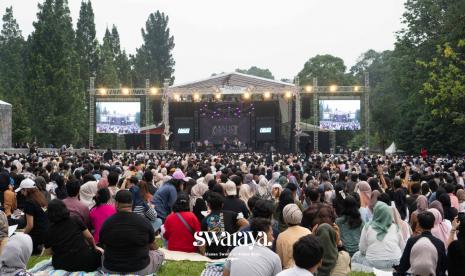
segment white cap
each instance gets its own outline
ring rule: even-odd
[[[25,178],[20,184],[19,188],[18,188],[14,191],[17,193],[23,189],[25,189],[36,188],[35,183],[32,179],[28,178]]]

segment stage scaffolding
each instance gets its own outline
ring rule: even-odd
[[[313,78],[313,85],[299,86],[297,77],[294,84],[266,79],[234,72],[221,74],[198,82],[169,86],[169,79],[165,80],[162,88],[150,87],[150,81],[146,79],[144,88],[95,88],[95,78],[91,76],[89,86],[89,147],[94,147],[95,125],[95,108],[96,98],[102,99],[109,98],[120,101],[130,100],[134,102],[134,96],[138,96],[145,104],[145,127],[152,125],[150,104],[151,97],[162,97],[162,121],[164,129],[163,136],[165,140],[165,149],[168,149],[171,134],[169,118],[169,105],[170,101],[180,102],[185,101],[193,102],[212,101],[221,101],[228,96],[238,97],[244,101],[259,100],[277,100],[280,96],[288,101],[295,100],[294,117],[294,126],[290,134],[294,136],[294,149],[299,152],[299,138],[302,134],[301,123],[301,94],[312,94],[314,126],[319,126],[319,117],[318,108],[320,99],[359,99],[364,101],[363,107],[365,138],[365,149],[369,150],[369,135],[370,131],[369,116],[369,77],[366,72],[364,86],[318,86],[318,78]],[[228,77],[228,84],[231,80],[231,75],[234,75],[236,85],[218,85],[217,79]],[[313,138],[314,152],[318,152],[318,131],[313,131]],[[336,144],[334,133],[330,138],[331,150],[333,154]],[[147,131],[145,137],[146,149],[150,149],[150,135]]]

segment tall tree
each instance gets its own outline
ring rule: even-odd
[[[103,40],[103,44],[100,49],[100,54],[98,70],[97,79],[97,85],[107,87],[119,87],[119,82],[116,65],[114,59],[113,52],[111,46],[111,35],[109,36],[105,36]]]
[[[254,66],[253,66],[248,69],[237,69],[234,71],[241,73],[252,75],[264,78],[266,78],[274,80],[274,76],[273,75],[269,69],[264,69]]]
[[[353,85],[355,81],[352,75],[346,73],[346,67],[343,60],[341,58],[330,55],[318,55],[311,58],[304,64],[304,68],[300,71],[298,75],[300,84],[305,85],[313,83],[313,78],[316,77],[318,78],[318,85],[330,85],[334,84],[339,85]]]
[[[24,84],[25,78],[24,74],[25,62],[24,58],[25,46],[25,42],[18,25],[13,15],[13,8],[7,8],[3,17],[3,24],[0,36],[0,97],[12,104],[13,108],[12,121],[13,126],[12,133],[13,143],[25,142],[31,139],[31,131],[28,119],[30,115],[26,112],[28,104]]]
[[[172,56],[172,51],[175,45],[174,38],[170,33],[170,29],[168,27],[169,18],[163,13],[157,12],[150,14],[146,24],[145,29],[142,29],[142,35],[144,42],[142,46],[136,50],[136,55],[133,60],[135,75],[134,84],[144,87],[146,78],[150,79],[151,83],[157,86],[162,86],[165,79],[170,79],[171,84],[174,80],[174,75],[173,77],[175,61]]]
[[[33,134],[40,143],[52,143],[56,145],[63,143],[82,143],[82,134],[86,125],[84,105],[84,94],[79,77],[79,60],[76,50],[75,35],[72,25],[69,8],[66,0],[45,0],[39,7],[39,11],[37,15],[37,21],[33,23],[35,29],[29,37],[28,76],[28,90],[31,96],[32,128]]]
[[[83,1],[81,5],[79,18],[77,23],[76,38],[76,50],[80,59],[80,75],[84,85],[83,89],[87,88],[87,84],[91,76],[95,76],[97,70],[98,58],[97,47],[98,49],[98,42],[96,38],[96,34],[94,18],[94,13],[92,7],[91,0],[87,1]]]

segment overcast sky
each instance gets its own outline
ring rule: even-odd
[[[318,54],[331,54],[343,58],[348,69],[354,64],[362,52],[371,49],[380,51],[394,48],[395,34],[402,26],[400,22],[404,7],[404,0],[221,0],[92,0],[98,39],[103,37],[106,27],[115,24],[119,31],[122,47],[130,54],[143,43],[140,30],[145,25],[148,15],[158,9],[166,13],[170,19],[169,26],[176,44],[173,53],[176,62],[175,71],[176,84],[208,77],[213,73],[228,72],[238,68],[248,68],[253,65],[263,68],[269,68],[276,79],[292,78],[301,70],[308,59]],[[32,21],[36,21],[37,0],[0,0],[0,12],[2,16],[6,7],[12,5],[15,16],[25,37],[33,31]],[[74,24],[77,22],[81,0],[68,0]]]

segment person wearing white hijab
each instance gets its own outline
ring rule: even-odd
[[[190,210],[193,211],[193,209],[197,200],[197,199],[202,198],[202,197],[207,190],[209,189],[207,185],[203,183],[197,183],[192,187],[189,202]]]
[[[96,181],[88,181],[81,186],[79,193],[79,197],[80,201],[87,205],[89,209],[93,207],[95,203],[94,203],[93,199],[96,194],[98,190],[98,182]]]
[[[0,275],[5,276],[14,276],[18,275],[25,276],[32,276],[33,274],[26,271],[28,261],[31,256],[33,247],[32,239],[28,234],[17,233],[10,237],[0,258]]]
[[[263,178],[260,178],[258,186],[258,195],[262,198],[267,200],[271,198],[271,190],[269,187],[269,185],[267,180],[264,176]]]

